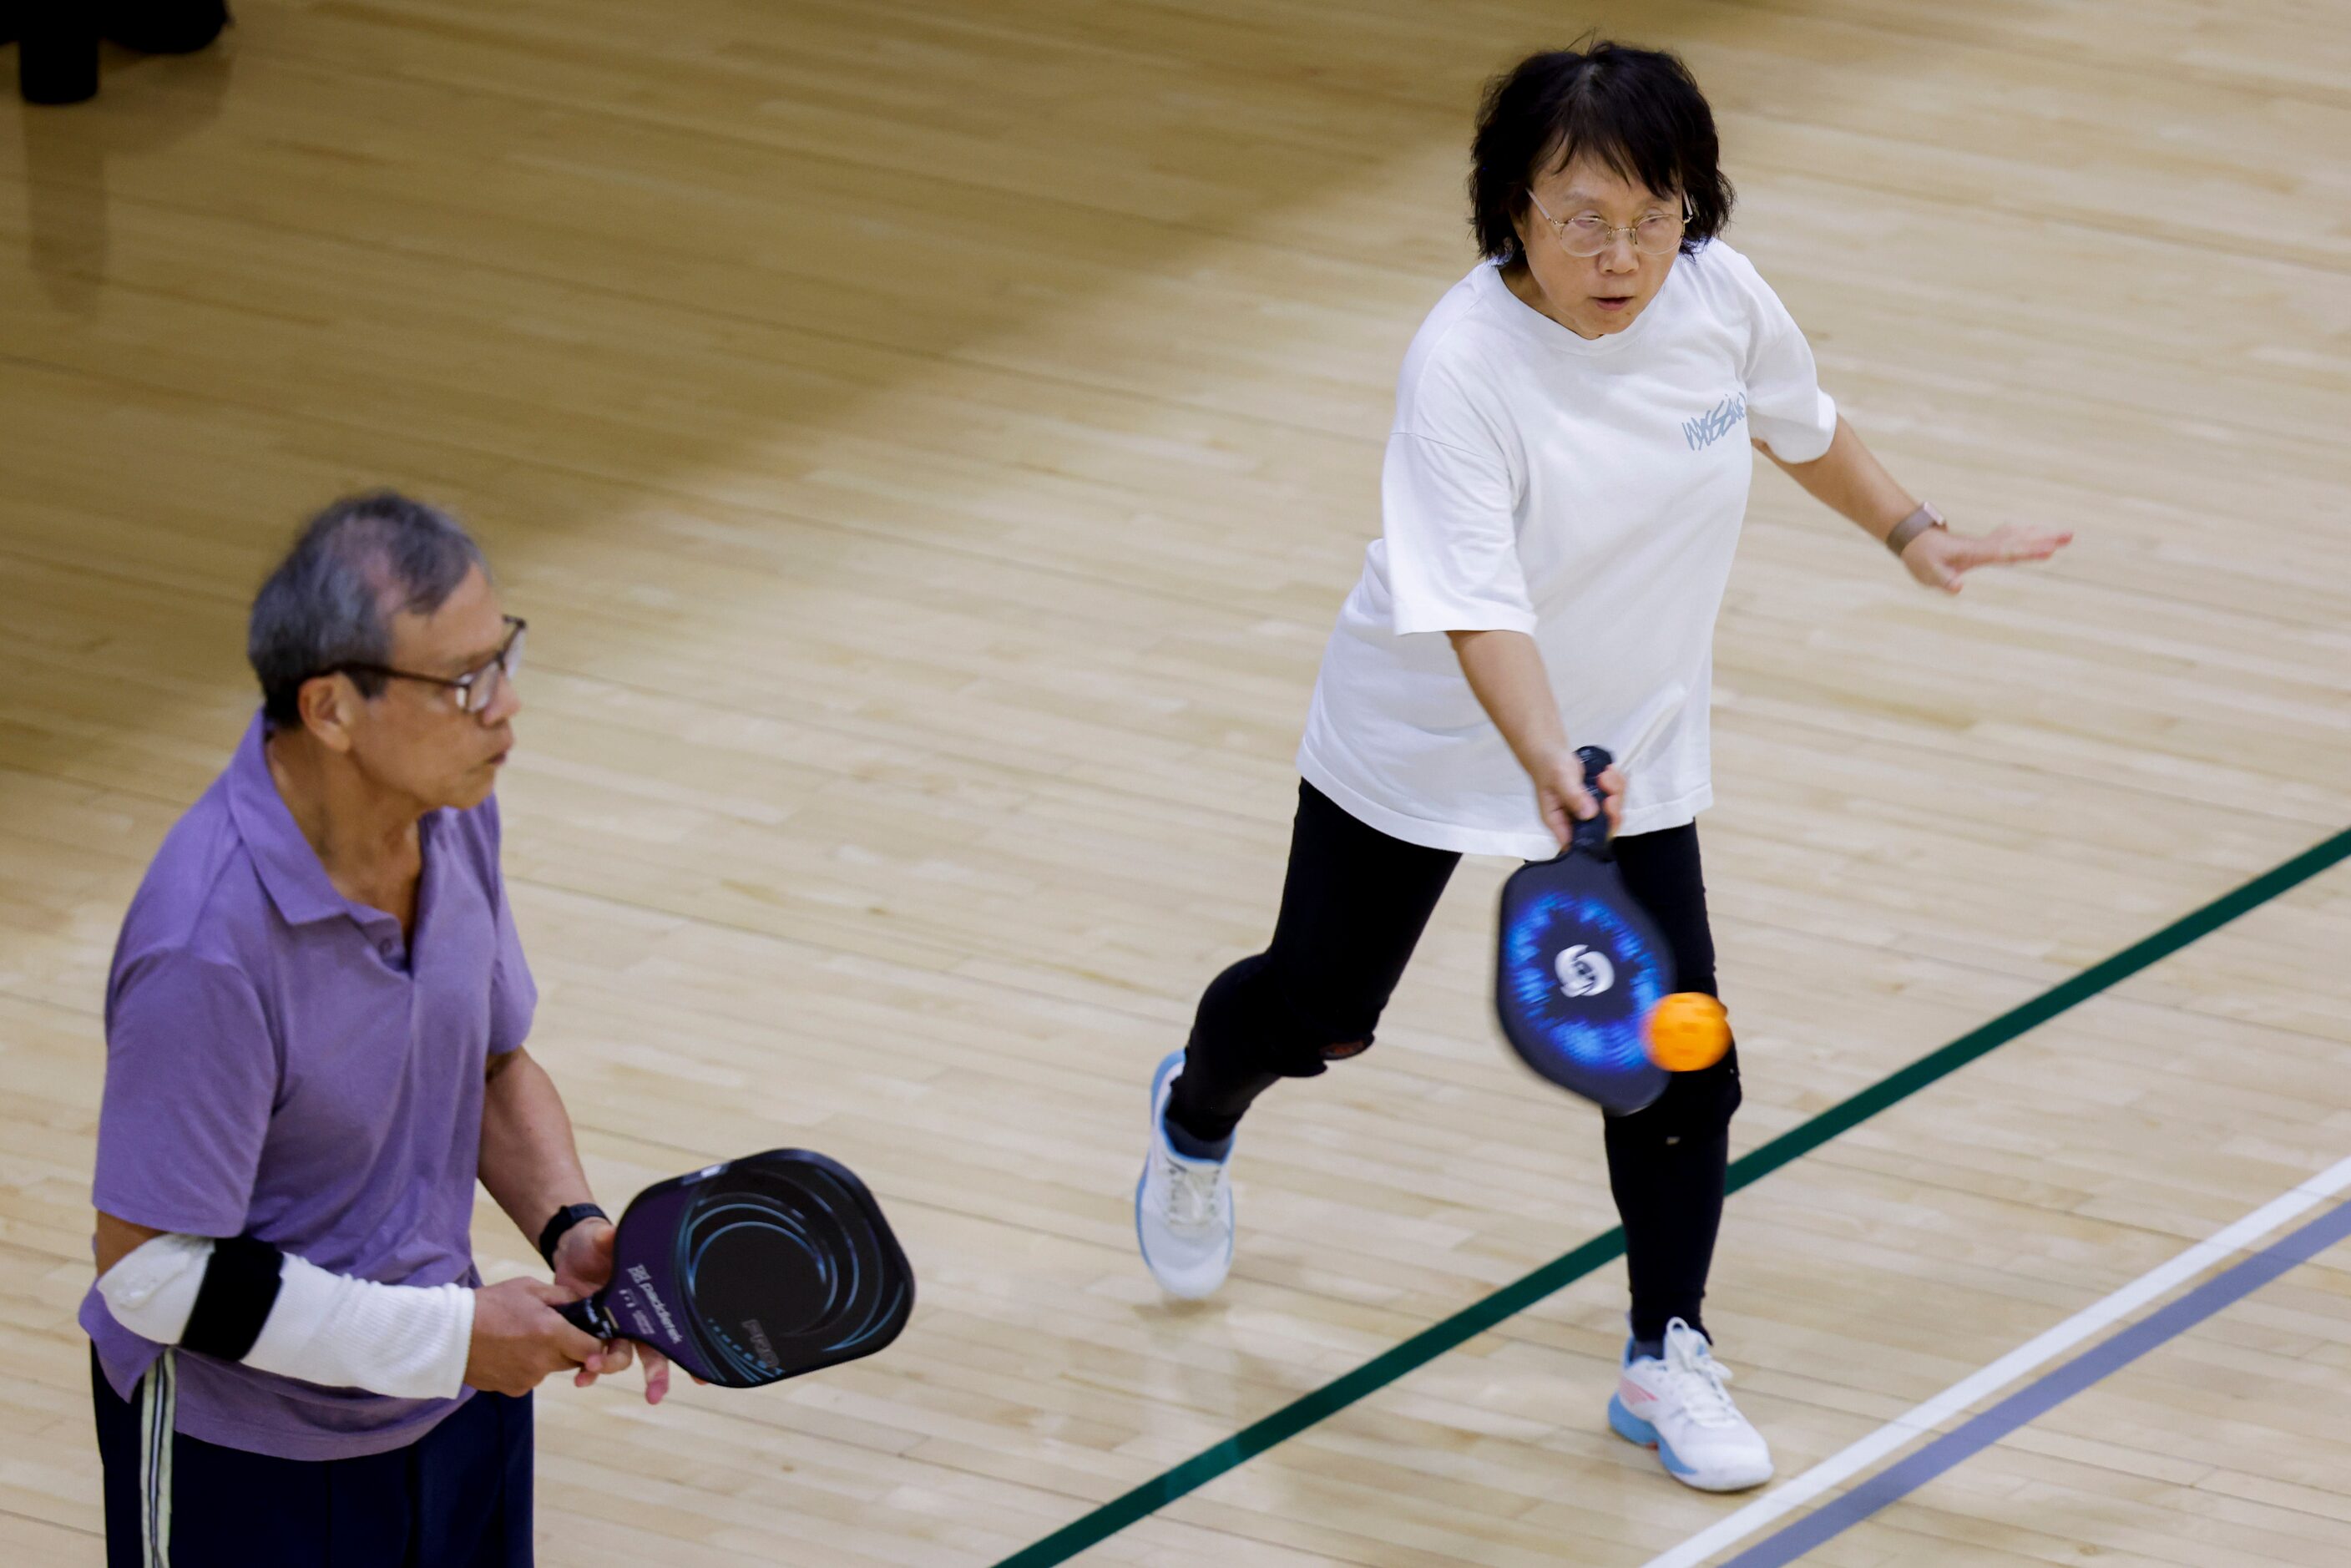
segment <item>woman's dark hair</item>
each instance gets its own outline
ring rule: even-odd
[[[1535,54],[1489,84],[1482,102],[1474,140],[1469,189],[1472,229],[1484,256],[1507,261],[1520,249],[1514,220],[1525,208],[1531,183],[1541,171],[1561,166],[1587,152],[1622,176],[1657,193],[1685,193],[1692,209],[1682,246],[1685,255],[1718,234],[1729,219],[1735,193],[1719,167],[1719,141],[1710,109],[1686,65],[1673,54],[1596,41],[1577,48]]]

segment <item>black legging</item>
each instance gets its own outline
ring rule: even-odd
[[[1252,1101],[1280,1077],[1308,1077],[1369,1047],[1378,1019],[1459,856],[1405,842],[1361,822],[1309,783],[1302,786],[1281,905],[1270,946],[1218,974],[1201,997],[1182,1072],[1172,1087],[1168,1118],[1188,1135],[1211,1145],[1229,1135]],[[1634,1338],[1656,1341],[1674,1316],[1702,1329],[1701,1304],[1724,1199],[1729,1121],[1741,1101],[1735,1046],[1712,1068],[1674,1075],[1661,1099],[1637,1113],[1605,1118],[1604,1139],[1611,1185],[1625,1232]],[[1614,848],[1627,888],[1649,914],[1673,953],[1678,988],[1716,994],[1715,967],[1695,825],[1618,838]]]

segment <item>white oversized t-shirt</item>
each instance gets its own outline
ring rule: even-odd
[[[1753,474],[1750,434],[1788,462],[1822,456],[1834,434],[1835,405],[1818,387],[1812,350],[1784,307],[1744,256],[1718,239],[1677,260],[1656,298],[1625,331],[1587,340],[1519,300],[1489,262],[1450,288],[1422,324],[1403,363],[1383,475],[1383,528],[1327,645],[1298,759],[1303,777],[1361,821],[1413,844],[1540,859],[1557,852],[1527,777],[1463,675],[1447,631],[1510,629],[1534,636],[1573,743],[1608,747],[1628,776],[1623,833],[1684,825],[1710,802],[1708,717],[1712,637]]]

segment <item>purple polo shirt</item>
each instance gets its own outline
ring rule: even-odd
[[[132,1224],[204,1237],[253,1236],[329,1270],[397,1285],[478,1284],[469,1245],[487,1058],[522,1044],[537,999],[502,888],[496,802],[425,816],[413,952],[393,916],[344,899],[298,828],[269,775],[258,715],[226,769],[169,832],[126,916],[111,968],[106,1006],[107,1066],[94,1190],[96,1207]],[[394,1398],[303,1383],[183,1350],[179,1356],[178,1430],[206,1442],[288,1458],[317,1461],[380,1452],[414,1443],[463,1401]],[[94,1287],[78,1313],[113,1387],[127,1397],[160,1349],[115,1322]]]

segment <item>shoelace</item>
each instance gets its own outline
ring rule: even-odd
[[[1167,1178],[1166,1218],[1172,1228],[1199,1229],[1212,1225],[1216,1218],[1216,1196],[1224,1173],[1221,1166],[1193,1164],[1162,1154]]]
[[[1723,1385],[1733,1380],[1732,1371],[1712,1358],[1707,1340],[1697,1332],[1677,1324],[1667,1335],[1664,1363],[1667,1379],[1678,1404],[1695,1424],[1705,1427],[1721,1427],[1737,1424],[1741,1419]]]

